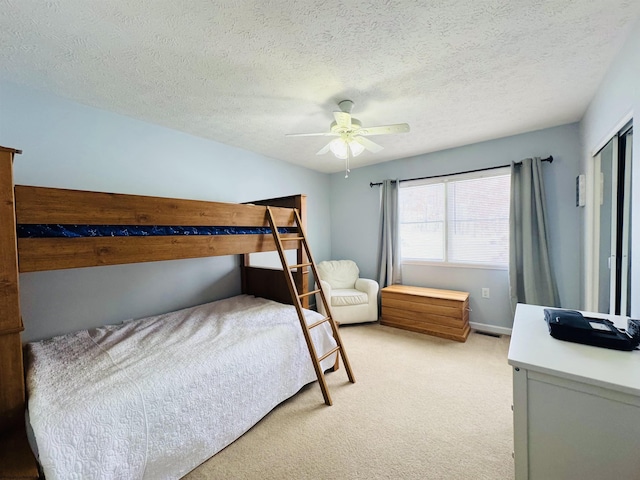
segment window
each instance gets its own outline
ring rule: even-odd
[[[509,242],[510,174],[508,168],[478,173],[407,182],[402,183],[399,192],[399,206],[401,253],[404,261],[419,261],[490,266],[508,266]]]

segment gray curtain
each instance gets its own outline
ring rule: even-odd
[[[378,282],[381,288],[394,284],[398,284],[402,282],[400,255],[398,205],[398,198],[399,182],[395,180],[383,180],[381,188],[381,204],[379,262],[379,271]]]
[[[542,177],[541,158],[524,159],[520,164],[511,163],[510,249],[509,272],[511,301],[514,312],[517,303],[524,303],[555,307],[560,307],[559,297],[550,262],[549,249],[549,240],[546,217],[546,203]]]

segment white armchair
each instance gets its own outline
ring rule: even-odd
[[[320,286],[323,290],[335,321],[341,324],[378,321],[378,295],[379,285],[375,280],[359,278],[359,269],[354,261],[348,260],[321,261],[317,266]],[[316,303],[318,311],[326,317],[326,312],[320,294],[316,293]]]

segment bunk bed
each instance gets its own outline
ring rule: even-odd
[[[241,294],[238,298],[199,307],[167,315],[176,324],[188,323],[190,318],[206,316],[202,311],[220,307],[225,313],[230,302],[254,302],[246,309],[253,309],[257,302],[263,309],[281,308],[273,304],[292,304],[291,288],[281,270],[250,266],[249,253],[277,250],[277,246],[269,227],[268,216],[276,220],[280,239],[295,239],[296,222],[306,223],[306,196],[300,195],[259,201],[248,204],[236,204],[13,185],[13,156],[22,152],[0,146],[0,462],[0,478],[37,478],[34,459],[27,444],[24,419],[26,404],[22,338],[23,327],[19,304],[19,273],[50,270],[226,255],[241,255]],[[117,326],[109,326],[90,332],[70,333],[71,343],[65,344],[71,351],[83,342],[92,343],[107,353],[108,362],[115,363],[109,350],[113,338],[142,336],[143,340],[128,346],[137,350],[145,343],[146,327],[159,324],[164,315]],[[27,348],[26,362],[35,362],[40,356],[46,360],[39,367],[44,370],[50,358],[45,355],[48,347],[56,355],[61,349],[46,342]],[[303,292],[302,307],[308,308],[308,270],[298,267],[292,274],[298,292]],[[297,245],[297,265],[308,264],[308,251]],[[239,435],[233,432],[208,453],[210,457]],[[277,399],[281,402],[301,387],[289,385]],[[148,468],[147,476],[156,474],[168,465],[160,462]],[[153,444],[147,439],[146,451],[131,454],[146,457],[152,454]],[[315,312],[304,310],[309,322],[319,322]],[[45,395],[33,395],[44,405],[53,401]],[[27,376],[28,385],[39,383],[34,376],[30,371]],[[254,412],[252,423],[258,420],[267,412]],[[109,367],[105,364],[88,371],[93,374]],[[323,367],[338,359],[334,355],[325,359]],[[304,373],[302,385],[314,380]],[[278,319],[285,314],[270,313]],[[49,395],[55,394],[55,387],[49,389]],[[313,338],[321,343],[328,340]]]

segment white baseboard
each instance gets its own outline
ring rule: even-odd
[[[471,329],[476,330],[481,332],[485,332],[494,334],[511,336],[512,332],[511,328],[502,327],[484,324],[472,322],[468,322]]]

